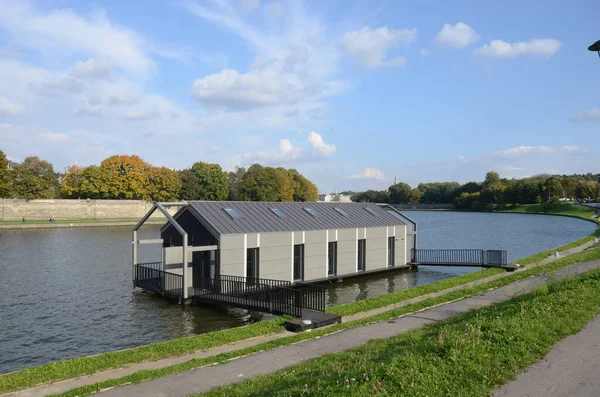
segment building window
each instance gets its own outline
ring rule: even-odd
[[[388,237],[388,267],[392,267],[395,266],[395,237]]]
[[[257,283],[259,278],[259,248],[252,248],[247,249],[247,253],[246,276],[246,280],[249,285],[253,285]]]
[[[276,208],[272,208],[271,211],[276,215],[279,217],[284,217],[286,216],[284,212],[281,210]]]
[[[328,245],[328,274],[329,276],[333,276],[337,275],[337,242],[329,242]]]
[[[223,208],[224,211],[232,218],[239,218],[240,216],[240,214],[235,210],[231,208]]]
[[[294,281],[302,281],[304,278],[304,244],[300,244],[298,245],[294,245],[293,271],[293,275]]]
[[[377,216],[377,212],[372,208],[368,207],[363,207],[365,210],[375,216]]]
[[[358,271],[365,271],[366,265],[366,239],[359,239],[358,242]]]
[[[309,207],[305,207],[304,210],[314,217],[317,217],[319,215],[317,211],[314,209]]]
[[[334,207],[334,210],[341,214],[342,216],[347,217],[348,215],[348,213],[344,210],[338,207]]]

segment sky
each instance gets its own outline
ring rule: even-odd
[[[317,184],[321,193],[348,190],[385,189],[396,179],[416,186],[419,182],[483,180],[485,172],[493,170],[510,179],[544,173],[600,173],[600,93],[597,82],[600,75],[600,58],[586,48],[600,38],[600,9],[594,0],[559,1],[471,0],[455,1],[409,0],[287,0],[95,0],[0,0],[0,148],[14,162],[33,155],[52,162],[58,172],[73,164],[85,166],[115,154],[137,154],[152,165],[183,169],[198,161],[219,163],[225,171],[255,163],[296,169]]]

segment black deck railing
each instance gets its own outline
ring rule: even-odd
[[[270,293],[271,312],[275,314],[287,314],[298,317],[302,316],[302,291],[296,288],[282,286],[271,288]]]
[[[158,293],[173,299],[179,300],[183,299],[183,279],[182,275],[174,274],[157,269],[152,266],[148,267],[147,264],[140,264],[135,266],[134,282],[136,287],[139,287],[153,292]]]
[[[193,280],[198,284],[193,287],[193,299],[204,302],[228,306],[233,306],[262,311],[270,311],[270,301],[269,297],[270,287],[266,284],[255,283],[251,284],[241,281],[233,280],[221,277],[216,279],[212,278],[197,277]]]
[[[502,250],[461,249],[411,249],[411,260],[413,263],[428,264],[447,264],[493,266],[503,266],[507,265],[507,252]]]
[[[325,293],[326,292],[324,288],[316,285],[300,283],[295,283],[293,288],[300,290],[302,294],[302,308],[319,311],[325,311],[326,300]]]
[[[304,284],[292,284],[288,281],[223,275],[219,275],[217,278],[193,277],[194,285],[191,296],[194,301],[229,306],[241,307],[246,309],[264,311],[279,314],[287,314],[295,316],[302,316],[302,310],[307,309],[319,311],[325,311],[325,289],[319,286]]]

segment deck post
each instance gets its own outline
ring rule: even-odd
[[[188,234],[184,232],[183,237],[183,281],[182,279],[183,285],[183,301],[187,300],[188,296],[187,280],[188,272]]]
[[[137,244],[137,230],[133,230],[132,252],[132,277],[133,287],[135,288],[136,281],[135,276],[135,267],[137,264],[137,258],[138,254],[137,249],[138,249]]]

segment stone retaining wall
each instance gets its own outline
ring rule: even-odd
[[[130,220],[142,218],[152,206],[152,202],[137,200],[97,200],[59,199],[37,200],[9,199],[0,199],[0,221],[19,220],[23,218],[27,220],[45,220],[51,217],[58,219],[88,219],[92,220],[101,219],[128,219]],[[155,218],[165,217],[157,210],[152,217]],[[171,208],[169,212],[175,212],[178,208]]]

